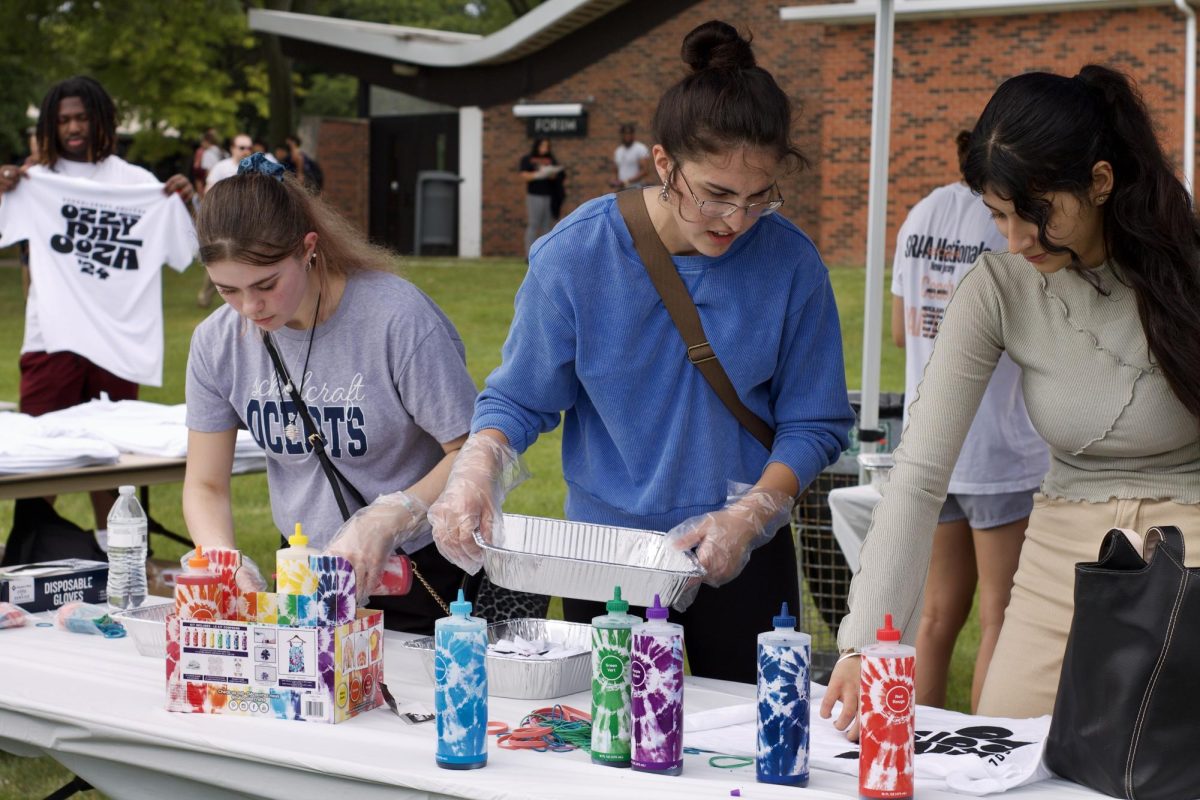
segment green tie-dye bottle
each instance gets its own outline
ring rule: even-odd
[[[606,603],[608,614],[593,618],[592,655],[592,720],[591,755],[593,763],[616,767],[629,767],[631,758],[631,732],[630,663],[632,627],[644,621],[639,617],[628,614],[629,603],[621,598],[620,586],[614,588],[614,597]]]

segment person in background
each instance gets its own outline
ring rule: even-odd
[[[292,134],[286,137],[284,144],[276,148],[276,155],[278,162],[295,175],[315,192],[319,193],[323,187],[323,172],[318,162],[301,149],[301,140],[298,135]]]
[[[36,165],[19,168],[9,167],[0,168],[0,202],[30,170],[42,170],[61,175],[112,185],[158,183],[154,175],[144,168],[129,163],[117,155],[116,108],[111,97],[99,82],[87,76],[75,76],[54,84],[43,98],[36,130]],[[38,311],[36,278],[27,291],[24,337],[20,359],[20,411],[34,416],[84,403],[105,393],[113,400],[137,399],[139,385],[114,374],[72,351],[47,352],[42,333],[42,325],[71,325],[71,320],[42,319]],[[115,497],[114,491],[98,491],[90,494],[99,538],[103,540],[108,514]],[[185,203],[191,199],[194,187],[187,177],[176,173],[163,184],[164,193],[177,193]],[[31,264],[35,274],[40,265]]]
[[[1034,503],[1004,621],[981,692],[978,714],[1019,718],[1052,713],[1073,612],[1074,564],[1096,560],[1102,539],[1111,528],[1146,529],[1157,524],[1179,526],[1187,540],[1190,565],[1200,564],[1200,350],[1200,227],[1189,196],[1158,141],[1152,117],[1128,76],[1091,64],[1072,77],[1032,71],[1003,82],[974,127],[962,174],[982,199],[1008,243],[1008,253],[985,253],[958,286],[943,321],[881,500],[876,508],[838,636],[845,655],[835,667],[820,712],[827,717],[842,703],[835,726],[855,736],[861,647],[872,642],[886,612],[912,642],[933,535],[958,455],[1001,355],[1006,352],[1022,371],[1022,390],[1030,418],[1050,449],[1050,467]]]
[[[781,215],[780,179],[806,162],[792,142],[792,104],[769,72],[757,66],[750,44],[731,25],[713,20],[688,33],[681,54],[691,71],[661,97],[655,117],[654,167],[661,185],[625,195],[669,254],[698,310],[707,338],[741,401],[775,433],[771,447],[742,426],[693,363],[636,250],[615,194],[587,201],[533,245],[501,362],[476,402],[471,435],[455,463],[445,491],[430,513],[436,542],[447,558],[472,572],[482,563],[474,531],[490,538],[501,523],[501,504],[519,454],[562,421],[567,520],[668,532],[677,549],[692,549],[708,573],[689,607],[671,612],[686,628],[687,653],[693,675],[754,681],[756,636],[778,612],[782,600],[799,607],[798,572],[789,516],[795,497],[846,448],[854,416],[847,398],[839,321],[828,273],[809,237]],[[565,619],[581,623],[604,611],[602,604],[564,598]]]
[[[549,232],[554,225],[555,219],[552,207],[555,190],[555,179],[562,171],[552,151],[550,139],[542,138],[534,141],[529,153],[521,158],[518,168],[519,173],[526,187],[527,226],[525,232],[525,252],[527,260],[533,244],[537,239]]]
[[[622,189],[643,185],[650,173],[650,151],[644,143],[635,140],[635,126],[631,123],[623,123],[619,129],[621,144],[615,149],[613,158],[614,166],[614,175],[610,183],[613,188]]]
[[[240,133],[230,139],[229,144],[230,155],[213,166],[208,172],[205,185],[205,192],[212,188],[215,184],[236,174],[240,161],[251,154],[252,141],[248,134]],[[202,287],[197,294],[197,307],[207,308],[211,305],[215,289],[207,272],[204,271]]]
[[[225,155],[219,146],[220,136],[216,128],[210,128],[205,131],[193,157],[192,174],[195,192],[198,197],[203,197],[206,183],[209,172]]]
[[[1030,422],[1021,393],[1021,371],[1006,353],[1000,357],[955,465],[934,534],[923,609],[916,644],[921,667],[916,676],[917,703],[929,706],[945,706],[949,665],[958,635],[969,616],[978,584],[980,639],[971,691],[971,709],[975,708],[1003,620],[1036,489],[1048,467],[1048,450]],[[905,398],[913,400],[932,352],[940,323],[957,285],[983,252],[1007,250],[1007,245],[980,198],[962,180],[937,188],[913,207],[898,233],[893,268],[892,338],[906,353]],[[955,139],[960,170],[970,142],[970,131],[961,131]]]
[[[388,628],[428,635],[463,581],[464,573],[443,558],[432,543],[425,511],[442,489],[453,456],[466,437],[476,389],[466,369],[463,343],[451,322],[427,296],[393,272],[394,255],[369,244],[357,230],[281,166],[256,155],[239,167],[241,173],[214,185],[196,219],[201,258],[225,304],[197,326],[190,345],[186,385],[188,450],[182,500],[185,520],[194,542],[207,547],[236,547],[229,477],[238,428],[246,427],[265,452],[272,516],[280,533],[288,536],[301,521],[313,547],[349,558],[356,570],[360,599],[364,603],[397,543],[429,584],[415,582],[408,596],[370,598],[370,607],[383,610]],[[338,501],[309,435],[308,416],[320,432],[330,463],[345,477],[340,492],[354,515],[344,526]],[[347,486],[353,486],[371,505],[358,508]],[[282,369],[274,367],[267,345],[276,348]],[[291,399],[293,390],[305,400],[303,410]]]

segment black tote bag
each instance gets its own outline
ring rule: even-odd
[[[1120,530],[1109,530],[1102,544],[1098,562],[1076,564],[1075,605],[1046,751],[1046,764],[1057,774],[1106,794],[1131,800],[1193,800],[1200,797],[1200,569],[1184,567],[1184,537],[1176,526],[1151,527],[1146,536],[1146,561]]]

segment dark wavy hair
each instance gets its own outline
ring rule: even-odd
[[[89,119],[88,161],[95,163],[115,153],[117,144],[116,129],[116,112],[114,102],[100,83],[88,76],[74,76],[52,86],[43,99],[36,128],[40,163],[51,167],[61,156],[58,144],[58,116],[60,103],[64,98],[79,97],[86,111]]]
[[[1188,194],[1163,151],[1148,109],[1130,78],[1105,66],[1087,65],[1073,78],[1035,71],[1009,79],[993,95],[974,128],[963,171],[965,179],[975,192],[989,190],[1012,203],[1018,216],[1037,225],[1039,244],[1049,253],[1072,253],[1075,268],[1080,268],[1078,254],[1052,243],[1046,232],[1052,206],[1046,193],[1065,192],[1090,205],[1094,165],[1102,160],[1112,165],[1113,190],[1101,207],[1106,254],[1118,265],[1122,279],[1134,290],[1141,322],[1153,358],[1157,361],[1174,393],[1191,413],[1200,418],[1200,226]]]
[[[712,20],[693,29],[683,40],[681,58],[692,71],[667,90],[660,99],[653,120],[653,128],[658,142],[676,161],[704,154],[717,154],[736,147],[749,146],[769,150],[795,170],[807,166],[807,160],[791,139],[793,104],[768,71],[758,66],[750,42],[724,21]]]

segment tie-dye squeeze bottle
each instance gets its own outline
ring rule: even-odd
[[[908,800],[914,793],[915,717],[914,710],[915,650],[911,646],[900,644],[901,632],[892,626],[892,615],[886,613],[884,627],[877,630],[878,643],[863,648],[861,655],[861,673],[858,717],[860,729],[859,796],[873,800]]]
[[[795,630],[796,618],[788,613],[788,605],[784,601],[779,615],[773,618],[774,630],[759,634],[757,648],[758,657],[756,774],[758,782],[806,787],[809,777],[810,695],[810,668],[811,636]]]
[[[673,775],[682,773],[683,693],[683,626],[667,621],[668,609],[661,606],[659,595],[655,595],[653,606],[647,609],[647,622],[636,626],[632,633],[631,664],[631,710],[633,726],[631,766],[634,770]]]
[[[445,769],[474,769],[484,767],[487,762],[487,710],[488,690],[486,666],[487,637],[485,620],[469,616],[473,605],[465,600],[461,588],[455,602],[450,603],[450,615],[435,622],[435,706],[437,725],[436,764]]]
[[[630,664],[633,627],[644,622],[640,617],[628,614],[629,603],[621,598],[620,586],[614,588],[614,597],[606,603],[607,614],[592,619],[592,710],[591,755],[593,763],[616,767],[629,767],[631,755],[631,724]]]

